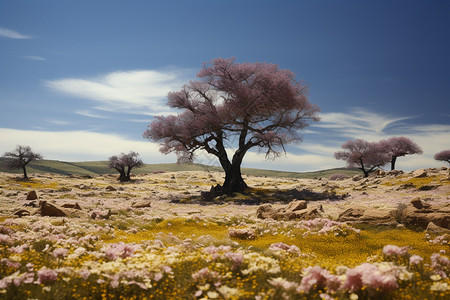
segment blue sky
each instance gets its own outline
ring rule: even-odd
[[[406,170],[443,165],[433,160],[434,153],[450,147],[450,1],[311,1],[241,1],[171,1],[115,0],[41,1],[1,0],[0,7],[0,153],[13,150],[16,145],[29,145],[46,158],[71,161],[105,160],[111,155],[132,150],[139,152],[145,163],[163,163],[176,161],[174,155],[165,156],[158,152],[158,145],[142,139],[142,135],[154,115],[171,113],[166,104],[166,95],[194,78],[203,63],[218,57],[236,57],[237,62],[270,62],[292,71],[310,86],[310,101],[321,108],[321,120],[302,131],[303,143],[289,145],[287,156],[273,161],[266,161],[263,154],[248,153],[243,166],[294,171],[309,171],[345,166],[345,162],[334,160],[333,155],[347,139],[361,138],[373,141],[401,135],[411,138],[423,148],[425,154],[399,158],[396,167]],[[213,158],[199,152],[198,163],[218,164]]]

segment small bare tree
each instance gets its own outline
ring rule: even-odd
[[[120,176],[119,175],[119,180],[123,182],[130,181],[130,174],[132,169],[141,167],[143,164],[142,160],[139,158],[139,154],[131,150],[129,154],[122,153],[118,156],[114,155],[109,158],[109,167],[115,169],[119,172]]]
[[[15,151],[11,152],[5,152],[2,157],[6,162],[6,167],[9,169],[22,169],[23,171],[24,179],[28,179],[27,170],[26,172],[26,167],[31,161],[40,159],[44,158],[41,155],[32,151],[30,146],[23,146],[17,145]]]

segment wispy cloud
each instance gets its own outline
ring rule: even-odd
[[[387,134],[387,132],[395,127],[402,125],[401,121],[416,118],[412,116],[396,117],[379,114],[358,108],[354,108],[348,113],[336,112],[338,113],[321,113],[321,122],[312,125],[312,127],[327,129],[332,131],[340,136],[347,137],[374,136]]]
[[[101,119],[107,119],[108,117],[94,113],[88,110],[79,110],[74,112],[79,115],[81,115],[87,117]]]
[[[46,59],[42,57],[38,56],[34,56],[32,55],[30,56],[22,56],[22,58],[36,61],[45,61]]]
[[[47,122],[48,122],[55,125],[69,125],[73,123],[67,121],[61,120],[47,120]]]
[[[17,39],[30,39],[33,37],[26,35],[22,34],[16,31],[1,27],[0,28],[0,36],[8,38]]]
[[[69,78],[47,81],[46,85],[53,90],[61,92],[69,96],[91,100],[97,103],[96,109],[107,111],[119,111],[124,113],[145,114],[159,114],[162,112],[167,112],[166,98],[169,91],[180,89],[183,84],[187,82],[187,78],[190,73],[186,70],[169,70],[165,71],[147,70],[133,70],[131,71],[119,71],[91,78]]]
[[[28,130],[19,130],[4,128],[0,128],[0,153],[14,150],[16,145],[29,145],[35,151],[42,154],[45,158],[72,161],[106,160],[112,155],[132,150],[138,152],[145,163],[176,162],[175,155],[163,155],[158,150],[158,145],[145,140],[131,140],[119,135],[86,131],[60,131]]]

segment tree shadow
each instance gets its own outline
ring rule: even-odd
[[[171,199],[170,203],[185,204],[216,205],[219,205],[229,203],[241,205],[258,205],[266,203],[288,203],[295,200],[300,200],[315,201],[324,200],[337,201],[345,199],[349,194],[339,195],[334,192],[335,191],[315,192],[309,189],[304,189],[300,190],[294,189],[285,190],[248,188],[247,190],[241,193],[234,193],[232,196],[226,195],[215,196],[214,193],[208,192],[202,192],[201,195],[196,195],[185,198],[175,198]]]

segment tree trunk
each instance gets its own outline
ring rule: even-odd
[[[131,180],[130,176],[131,170],[132,169],[129,165],[128,168],[126,177],[127,181],[130,181]]]
[[[236,166],[231,165],[233,166],[232,167],[230,171],[226,172],[225,180],[222,189],[222,194],[231,195],[236,192],[242,192],[246,189],[248,188],[248,187],[244,180],[243,180],[240,168],[240,165]]]
[[[24,165],[22,166],[24,177],[24,179],[28,179],[26,168],[26,166]]]
[[[393,156],[391,160],[391,170],[395,170],[395,165],[397,157],[395,156]]]

